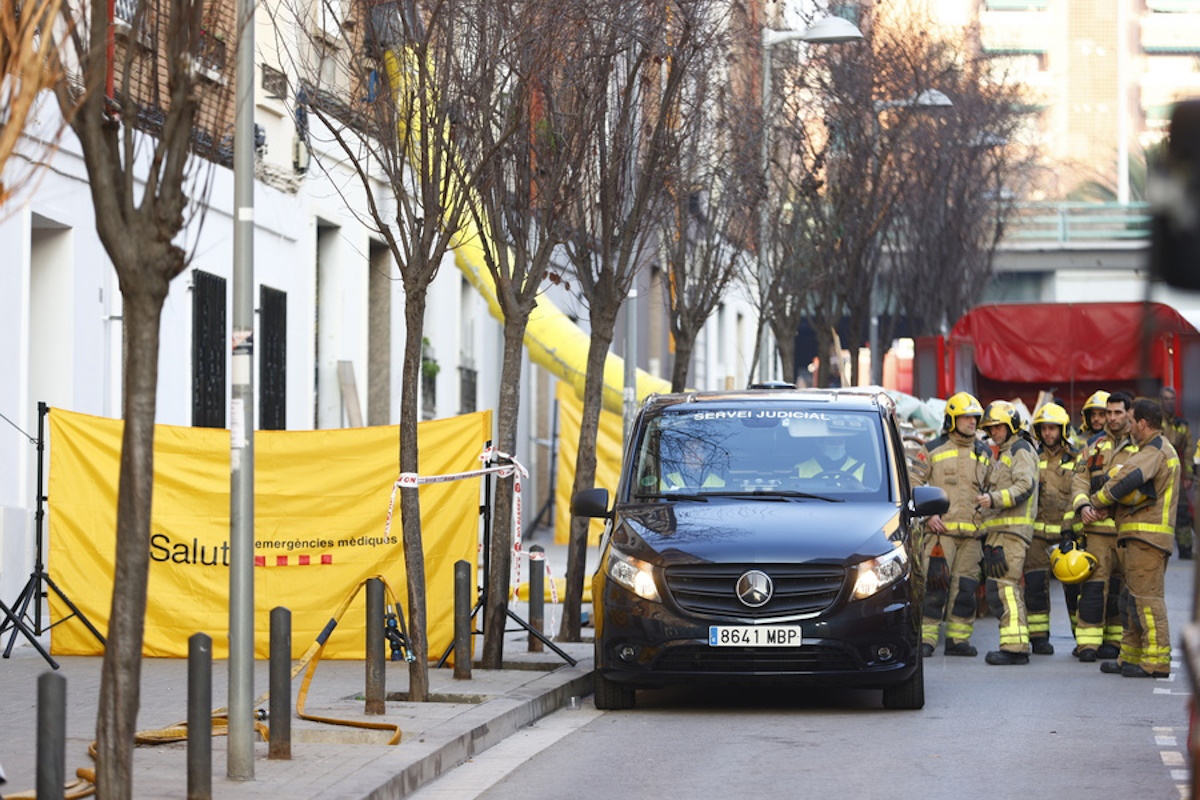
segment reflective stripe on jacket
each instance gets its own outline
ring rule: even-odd
[[[983,527],[987,531],[1004,531],[1014,533],[1028,542],[1032,540],[1035,510],[1037,502],[1038,459],[1034,446],[1019,434],[1009,437],[999,449],[998,457],[992,468],[987,495],[991,497],[991,508],[985,509]]]
[[[925,444],[910,466],[910,480],[913,486],[929,485],[942,488],[947,494],[950,502],[949,510],[941,516],[949,535],[960,537],[973,537],[978,534],[980,517],[976,510],[976,497],[985,491],[992,462],[990,448],[978,439],[951,431]]]
[[[1118,540],[1136,539],[1169,553],[1174,551],[1175,524],[1177,493],[1180,487],[1180,468],[1178,455],[1168,440],[1157,431],[1145,442],[1130,446],[1130,456],[1090,499],[1095,507],[1114,507]]]

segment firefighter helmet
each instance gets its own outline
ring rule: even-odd
[[[1023,426],[1023,422],[1017,409],[1013,403],[1001,400],[990,403],[987,408],[980,423],[980,427],[986,428],[997,425],[1006,425],[1010,432],[1015,435]]]
[[[1071,584],[1084,582],[1093,574],[1098,564],[1096,557],[1090,553],[1076,546],[1070,546],[1064,553],[1057,544],[1051,551],[1050,555],[1052,572],[1062,583]]]
[[[1089,426],[1088,413],[1091,410],[1095,410],[1106,411],[1110,393],[1103,390],[1098,390],[1088,397],[1083,406],[1081,412],[1082,423],[1085,429]]]
[[[1064,437],[1070,422],[1069,416],[1064,408],[1056,403],[1046,403],[1036,413],[1032,422],[1034,434],[1041,441],[1040,427],[1045,424],[1052,424],[1061,426]]]
[[[943,431],[948,431],[954,428],[958,417],[963,416],[974,416],[983,417],[983,408],[979,401],[972,395],[966,392],[958,392],[951,396],[946,403]]]

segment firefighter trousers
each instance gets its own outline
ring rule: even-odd
[[[1097,567],[1089,579],[1078,586],[1078,608],[1076,620],[1075,637],[1080,652],[1097,649],[1103,644],[1117,645],[1122,641],[1123,628],[1120,604],[1121,582],[1121,570],[1115,534],[1088,533],[1086,539],[1086,550],[1097,559]]]
[[[1050,566],[1049,551],[1052,545],[1057,543],[1057,538],[1053,541],[1035,535],[1027,552],[1024,565],[1024,599],[1030,640],[1048,639],[1050,635]]]
[[[1029,544],[1017,534],[1003,531],[993,531],[988,533],[986,541],[989,545],[1003,547],[1007,569],[1003,576],[986,578],[985,593],[989,609],[999,619],[1000,635],[1000,651],[1030,653],[1030,638],[1022,589],[1020,585]]]
[[[1140,540],[1128,539],[1120,543],[1119,549],[1124,578],[1123,605],[1126,626],[1121,645],[1119,660],[1125,663],[1137,664],[1150,673],[1165,674],[1170,672],[1171,642],[1164,596],[1164,579],[1169,554]]]
[[[966,643],[972,634],[976,612],[976,593],[980,583],[981,542],[974,536],[964,537],[926,533],[923,551],[923,563],[927,566],[934,547],[940,543],[950,568],[951,577],[949,588],[926,587],[922,625],[922,642],[936,647],[943,619],[945,623],[945,637],[947,642]]]

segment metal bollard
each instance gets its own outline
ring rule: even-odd
[[[385,629],[384,584],[377,578],[372,578],[367,581],[366,594],[366,670],[365,713],[369,715],[381,715],[385,713]]]
[[[188,639],[187,737],[187,800],[210,800],[212,796],[212,646],[211,637],[203,633],[195,633]]]
[[[274,607],[270,613],[269,681],[269,736],[268,759],[291,760],[291,611],[284,607]]]
[[[45,800],[65,798],[65,772],[66,678],[50,671],[39,675],[37,694],[38,707],[37,712],[38,725],[36,749],[37,758],[36,781],[36,796]]]
[[[464,560],[458,560],[454,566],[454,595],[455,599],[454,616],[454,679],[471,679],[472,662],[471,653],[471,617],[472,613],[470,593],[470,564]]]
[[[530,626],[534,631],[543,632],[544,626],[545,557],[544,548],[539,545],[534,545],[529,548],[530,575],[529,588],[528,621]],[[531,631],[528,636],[528,652],[544,652],[544,645],[542,639]]]

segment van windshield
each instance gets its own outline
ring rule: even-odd
[[[671,406],[649,416],[636,450],[631,491],[632,498],[708,495],[778,495],[777,499],[812,495],[852,501],[888,499],[889,476],[879,415],[870,411],[832,410],[780,403],[739,405],[735,406]]]

